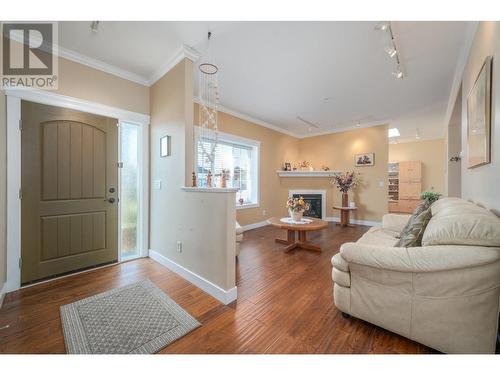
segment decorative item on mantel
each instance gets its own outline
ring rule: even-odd
[[[314,171],[314,169],[309,161],[304,160],[299,163],[299,166],[300,170],[305,171]]]
[[[286,206],[293,221],[297,222],[301,222],[303,215],[305,211],[309,210],[310,207],[308,203],[305,202],[302,196],[298,198],[290,197],[289,197],[287,201]]]
[[[360,181],[359,178],[353,170],[352,172],[348,172],[340,173],[336,174],[331,182],[334,185],[342,192],[342,207],[348,207],[349,203],[348,195],[348,191],[353,189],[357,187]]]
[[[326,171],[330,171],[330,170],[329,166],[325,165],[322,165],[321,170]]]

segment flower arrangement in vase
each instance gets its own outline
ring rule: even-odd
[[[355,189],[359,184],[360,180],[356,173],[352,171],[353,172],[347,172],[335,174],[331,183],[337,187],[342,193],[342,207],[348,207],[348,191]]]
[[[303,197],[296,198],[292,197],[289,197],[287,201],[286,206],[293,221],[299,222],[302,220],[303,214],[304,212],[310,208],[309,204],[304,201]]]

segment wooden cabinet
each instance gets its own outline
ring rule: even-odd
[[[422,166],[420,161],[408,161],[397,163],[397,175],[398,187],[397,201],[394,200],[395,195],[389,191],[389,212],[393,212],[412,213],[419,202],[421,190],[421,184]],[[395,179],[394,172],[394,168],[389,167],[389,182],[391,185],[391,178]]]

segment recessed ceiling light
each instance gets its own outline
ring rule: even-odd
[[[388,129],[388,137],[390,138],[394,137],[398,137],[400,136],[400,132],[399,132],[398,128],[392,128]]]

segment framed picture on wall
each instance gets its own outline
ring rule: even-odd
[[[467,152],[468,168],[475,168],[490,163],[491,147],[491,94],[492,56],[487,57],[467,98]]]
[[[355,164],[356,167],[367,166],[373,166],[374,164],[374,153],[366,153],[364,154],[356,154],[354,158]]]
[[[170,151],[171,145],[171,140],[170,142],[171,137],[169,136],[164,136],[160,138],[160,157],[164,157],[172,155],[171,154],[171,149]]]

